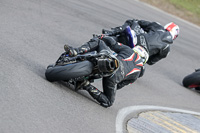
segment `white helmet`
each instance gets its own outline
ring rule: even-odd
[[[167,24],[163,27],[168,31],[169,31],[171,35],[173,40],[174,40],[178,37],[179,33],[179,26],[175,24],[172,22]]]

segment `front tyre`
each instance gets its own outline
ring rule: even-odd
[[[189,88],[195,88],[200,87],[200,71],[197,71],[187,76],[183,79],[183,86]]]
[[[56,81],[68,80],[71,79],[80,77],[85,76],[87,76],[92,73],[93,65],[91,62],[87,61],[81,61],[83,62],[73,63],[75,64],[70,64],[62,66],[60,66],[48,67],[45,73],[46,79],[51,82]]]

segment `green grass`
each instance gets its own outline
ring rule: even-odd
[[[200,0],[169,0],[170,2],[171,3],[177,7],[178,8],[182,8],[187,10],[191,12],[192,13],[196,14],[196,15],[200,16]]]

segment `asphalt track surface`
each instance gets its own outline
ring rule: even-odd
[[[149,105],[170,107],[200,112],[200,94],[183,87],[182,82],[183,77],[193,72],[195,68],[200,68],[200,46],[200,40],[199,36],[200,32],[200,28],[182,20],[155,9],[135,0],[112,0],[108,1],[104,0],[99,1],[95,0],[12,0],[1,0],[0,3],[0,67],[0,132],[3,133],[37,133],[45,132],[52,133],[80,133],[78,132],[87,133],[91,132],[96,133],[111,133],[115,132],[115,122],[118,111],[123,108],[136,105]],[[173,21],[180,26],[180,36],[171,47],[171,54],[165,59],[152,66],[147,66],[145,75],[133,84],[117,91],[116,99],[114,105],[109,108],[105,108],[98,105],[85,91],[75,92],[64,84],[60,82],[51,83],[46,80],[44,74],[47,65],[53,63],[63,51],[63,45],[67,43],[76,47],[89,40],[94,33],[100,33],[102,28],[109,28],[124,24],[125,20],[134,18],[143,19],[153,21],[157,21],[164,25],[169,22]],[[94,85],[101,89],[101,81],[96,81]]]

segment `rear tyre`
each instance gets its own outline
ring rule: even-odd
[[[84,76],[87,76],[92,73],[93,64],[91,62],[87,61],[82,61],[84,62],[73,63],[75,64],[69,64],[64,66],[60,66],[48,67],[45,73],[46,79],[51,82],[56,81],[60,81],[64,80],[66,81],[70,79],[76,78]]]
[[[195,72],[185,77],[182,82],[184,87],[191,88],[195,88],[200,87],[200,71],[196,71],[198,72]]]

